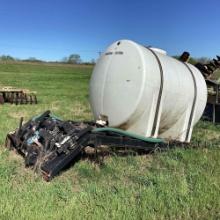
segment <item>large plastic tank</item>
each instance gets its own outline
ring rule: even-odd
[[[148,137],[158,137],[185,142],[190,142],[193,125],[199,120],[204,110],[207,99],[207,89],[205,81],[199,70],[190,64],[184,63],[166,55],[165,51],[154,48],[147,48],[129,40],[120,40],[109,46],[99,59],[93,71],[90,83],[90,102],[95,118],[98,119],[100,115],[108,116],[109,126],[123,129]]]

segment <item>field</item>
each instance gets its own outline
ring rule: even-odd
[[[22,87],[37,91],[39,101],[38,105],[19,106],[7,104],[0,106],[1,111],[0,120],[0,219],[57,219],[169,219],[220,219],[220,150],[218,142],[220,138],[220,126],[215,126],[207,122],[200,121],[194,130],[192,143],[201,142],[199,147],[176,148],[165,152],[158,152],[148,155],[139,155],[123,157],[118,155],[107,156],[104,160],[104,164],[100,165],[86,158],[79,161],[69,169],[63,172],[49,183],[45,182],[30,169],[24,168],[23,159],[14,153],[4,148],[4,142],[6,134],[17,127],[19,119],[22,115],[27,119],[48,109],[61,118],[79,120],[92,118],[88,101],[88,83],[92,70],[91,66],[52,65],[42,64],[8,63],[0,63],[0,85]]]

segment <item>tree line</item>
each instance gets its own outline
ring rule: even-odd
[[[82,61],[81,56],[78,54],[70,54],[69,56],[65,57],[59,61],[55,61],[56,63],[73,64],[95,64],[95,59],[91,59],[91,60],[86,62]],[[46,62],[46,61],[38,59],[34,57],[30,57],[26,59],[20,59],[13,57],[9,55],[1,55],[0,57],[0,61],[15,61],[20,62],[18,61],[29,62]]]
[[[96,60],[94,59],[92,59],[88,62],[83,62],[80,55],[78,54],[70,54],[69,56],[65,57],[59,61],[55,61],[56,63],[73,64],[95,64],[96,62]],[[32,62],[46,62],[43,60],[41,60],[34,57],[30,57],[27,59],[18,59],[13,57],[9,55],[4,55],[0,56],[0,61],[15,61]],[[210,61],[210,59],[206,57],[195,58],[191,57],[190,56],[189,63],[194,64],[198,63],[199,62],[203,64],[204,64]],[[180,57],[178,56],[173,56],[173,57],[178,59]]]

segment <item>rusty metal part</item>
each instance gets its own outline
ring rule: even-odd
[[[9,103],[18,105],[23,104],[36,104],[38,103],[35,91],[31,91],[26,89],[20,89],[12,87],[0,87],[0,104]]]

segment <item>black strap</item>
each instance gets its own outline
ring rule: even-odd
[[[191,110],[188,124],[187,128],[187,132],[185,140],[186,142],[189,136],[190,130],[192,124],[193,116],[195,110],[197,95],[197,89],[196,80],[193,72],[187,64],[183,62],[184,65],[186,66],[190,73],[192,77],[194,86],[194,96]]]
[[[152,137],[155,134],[156,130],[157,123],[158,121],[160,105],[161,105],[161,100],[163,89],[164,81],[164,77],[162,65],[158,56],[157,55],[152,49],[148,48],[147,48],[148,50],[152,52],[152,53],[156,59],[160,70],[160,85],[157,101],[156,109],[153,125],[151,133]]]

